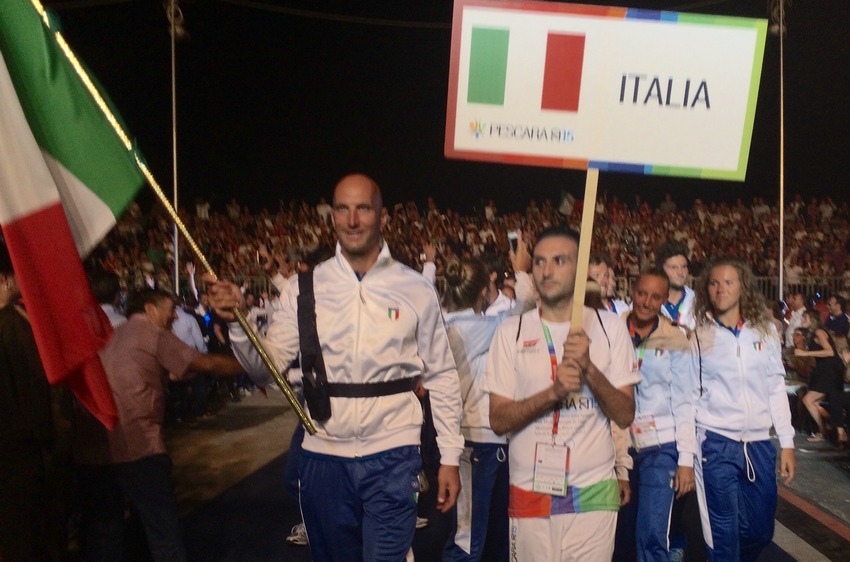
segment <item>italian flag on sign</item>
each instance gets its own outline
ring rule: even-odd
[[[81,261],[108,232],[144,183],[130,141],[120,138],[104,113],[115,116],[105,101],[93,97],[94,85],[87,86],[81,76],[86,74],[57,31],[57,23],[45,13],[38,0],[4,0],[0,22],[0,222],[49,382],[67,384],[85,406],[109,428],[118,417],[97,353],[112,332],[89,287]]]
[[[567,111],[578,111],[585,44],[584,34],[548,33],[546,41],[545,59],[541,98],[539,105],[540,109]],[[471,33],[471,42],[469,62],[468,102],[501,106],[505,104],[506,81],[510,40],[510,30],[484,27],[473,27]]]

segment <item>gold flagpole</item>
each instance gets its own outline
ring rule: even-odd
[[[217,277],[211,266],[179,217],[177,213],[148,168],[140,159],[129,138],[115,117],[59,31],[54,30],[54,35],[62,51],[95,102],[127,150],[131,152],[137,166],[191,248],[195,256],[210,275]],[[234,308],[233,312],[237,320],[261,358],[265,366],[276,382],[308,433],[312,435],[316,433],[316,428],[301,406],[289,384],[278,371],[245,317],[238,308]],[[49,17],[39,0],[30,0],[46,26],[50,30]]]
[[[278,385],[308,432],[312,435],[316,433],[316,429],[312,421],[306,414],[297,399],[290,385],[278,371],[245,317],[237,307],[232,310],[238,322],[248,337],[253,346],[260,356],[267,369]],[[215,272],[190,234],[146,165],[139,158],[134,152],[134,157],[137,165],[144,175],[152,189],[168,212],[177,227],[183,235],[195,255],[209,274],[215,276]]]

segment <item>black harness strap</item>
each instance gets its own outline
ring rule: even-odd
[[[608,345],[610,351],[611,345],[610,339],[609,337],[603,323],[602,324],[602,319],[598,309],[594,309],[594,313],[595,312],[601,328],[606,338]]]
[[[331,408],[326,371],[317,332],[313,283],[313,270],[299,273],[299,288],[297,317],[299,334],[300,360],[302,370],[304,395],[312,418],[318,421],[325,421],[331,417]]]
[[[521,330],[522,325],[522,321],[524,314],[520,314],[519,319],[515,342],[516,341],[518,342]]]
[[[301,355],[300,361],[303,374],[310,379],[310,382],[317,386],[328,385],[326,372],[317,332],[315,309],[315,302],[313,286],[313,272],[299,272],[298,318],[300,351]]]
[[[316,326],[315,301],[313,286],[313,275],[311,271],[299,274],[298,317],[302,372],[308,383],[329,397],[359,398],[385,396],[415,391],[419,376],[376,383],[329,383],[327,377]],[[330,417],[330,403],[326,417]],[[311,406],[311,415],[315,408]]]
[[[333,397],[360,398],[386,396],[414,391],[418,383],[419,377],[407,378],[375,383],[328,383],[329,395]]]

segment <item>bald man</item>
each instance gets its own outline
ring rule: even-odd
[[[318,265],[313,272],[317,331],[330,388],[331,417],[323,421],[316,420],[317,434],[305,436],[299,473],[300,501],[312,556],[315,561],[403,561],[412,543],[415,528],[417,479],[421,464],[418,448],[423,417],[421,406],[413,392],[417,379],[429,390],[441,461],[438,477],[438,508],[445,513],[454,506],[459,489],[458,461],[464,442],[459,430],[461,406],[458,378],[435,289],[423,276],[393,259],[381,233],[387,219],[380,189],[373,179],[359,173],[342,177],[334,191],[331,218],[338,241],[334,257]],[[281,296],[283,307],[270,326],[264,345],[278,369],[283,370],[299,352],[298,306],[299,282],[295,277]],[[259,384],[272,382],[240,328],[231,325],[231,343],[241,363]],[[210,291],[211,303],[221,315],[233,319],[229,311],[235,306],[244,310],[244,300],[236,284],[219,282]]]

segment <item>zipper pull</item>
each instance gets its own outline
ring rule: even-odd
[[[365,299],[363,295],[362,283],[359,286],[359,296],[362,304],[365,304]]]
[[[740,358],[741,356],[741,351],[740,344],[738,344],[737,347],[737,357]]]

